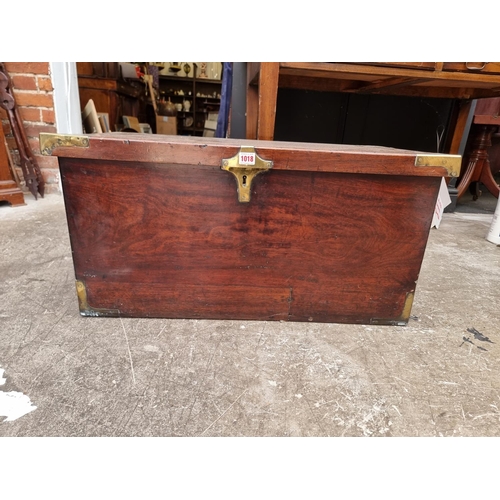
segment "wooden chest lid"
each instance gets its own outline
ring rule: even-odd
[[[143,163],[199,165],[221,168],[222,159],[234,156],[242,146],[253,146],[260,157],[273,162],[273,170],[319,171],[324,172],[421,176],[439,176],[456,177],[460,174],[461,156],[435,153],[428,153],[377,146],[367,146],[232,139],[228,139],[124,133],[112,133],[84,135],[40,134],[40,147],[42,154],[68,158],[125,161]]]

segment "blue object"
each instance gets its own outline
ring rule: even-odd
[[[222,138],[226,138],[229,120],[229,115],[231,102],[232,80],[233,67],[231,62],[224,62],[223,65],[222,88],[221,93],[221,103],[218,115],[215,137]]]

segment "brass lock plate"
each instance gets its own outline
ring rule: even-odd
[[[251,188],[252,182],[256,175],[267,171],[272,168],[273,162],[261,158],[256,152],[254,146],[242,146],[237,154],[231,158],[222,160],[222,164],[221,169],[225,170],[231,173],[236,177],[237,185],[238,199],[240,203],[249,203],[251,196]]]

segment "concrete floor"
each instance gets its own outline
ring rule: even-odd
[[[444,215],[440,228],[431,231],[408,327],[361,326],[334,324],[225,321],[82,318],[78,311],[70,249],[62,196],[53,194],[35,202],[27,196],[28,206],[15,208],[0,204],[0,366],[5,380],[0,392],[16,391],[30,398],[36,409],[12,421],[0,421],[0,436],[500,436],[500,335],[498,324],[500,297],[500,248],[485,240],[496,201],[480,214],[466,210]]]

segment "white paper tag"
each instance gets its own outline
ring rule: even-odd
[[[486,238],[488,241],[497,245],[500,245],[500,197],[499,197],[494,215],[492,219],[491,225],[488,233]]]
[[[445,207],[451,204],[451,199],[449,195],[448,188],[443,177],[442,180],[434,212],[431,228],[434,227],[439,228],[442,218]]]
[[[239,158],[238,160],[240,165],[255,165],[255,157],[256,157],[255,153],[249,152],[240,152],[239,154]]]

